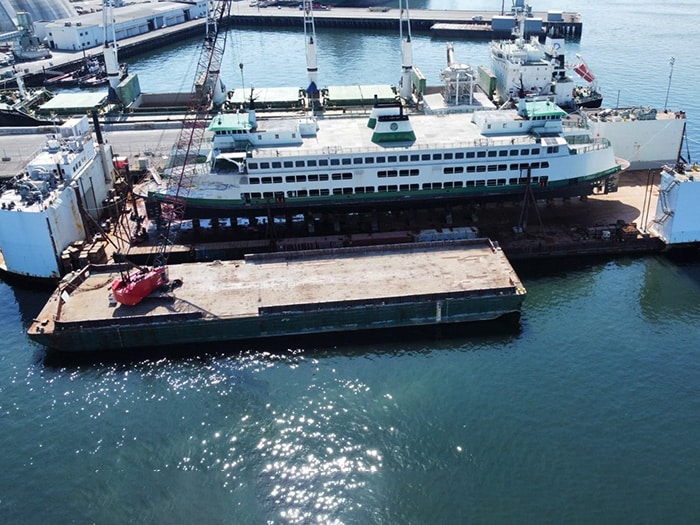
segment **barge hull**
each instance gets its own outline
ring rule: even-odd
[[[133,308],[108,302],[108,286],[120,273],[113,267],[90,267],[61,283],[28,331],[29,337],[42,345],[64,352],[90,352],[233,341],[244,341],[347,332],[358,332],[426,326],[443,326],[496,319],[519,314],[526,292],[502,251],[485,239],[463,241],[320,250],[309,253],[293,252],[247,256],[245,261],[183,264],[169,267],[171,277],[182,278],[183,286],[149,297]]]
[[[88,323],[80,325],[59,325],[54,333],[32,334],[31,338],[43,345],[60,351],[75,352],[90,352],[124,350],[140,348],[216,343],[230,341],[249,341],[299,337],[315,334],[348,333],[373,330],[406,328],[424,326],[452,325],[493,320],[512,314],[519,315],[523,296],[509,295],[483,296],[428,300],[418,297],[405,304],[389,304],[330,310],[271,314],[252,318],[230,319],[181,319],[176,316],[156,321],[136,320],[132,323],[123,323],[93,326]]]

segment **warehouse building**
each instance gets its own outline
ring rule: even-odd
[[[113,8],[115,40],[141,35],[164,27],[168,27],[207,16],[207,1],[203,0],[185,1],[145,2]],[[46,41],[48,47],[60,51],[74,51],[85,50],[103,45],[104,34],[102,12],[96,10],[68,19],[34,22],[35,34]],[[107,40],[112,40],[111,28],[108,28]]]

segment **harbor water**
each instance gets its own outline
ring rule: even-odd
[[[661,256],[549,263],[534,268],[516,267],[528,291],[518,328],[506,331],[480,329],[438,338],[362,341],[346,338],[240,350],[225,345],[86,359],[56,356],[28,340],[24,332],[50,292],[0,281],[0,440],[0,519],[4,523],[251,523],[423,524],[432,523],[698,523],[700,515],[700,259]],[[599,79],[608,104],[638,104],[686,110],[690,141],[686,155],[696,159],[700,100],[695,92],[700,66],[692,41],[700,4],[691,1],[597,0],[575,3],[537,0],[534,10],[563,9],[583,13],[583,37],[566,48],[571,60],[580,52]],[[226,54],[229,71],[223,73],[228,86],[304,85],[305,73],[301,32],[288,30],[231,30]],[[401,66],[396,34],[323,31],[318,36],[320,84],[396,83]],[[130,62],[145,92],[189,90],[198,44],[189,41]],[[445,42],[414,34],[414,62],[433,80],[445,64]],[[487,43],[455,42],[457,60],[475,65],[487,63]],[[457,0],[431,0],[411,7],[464,8]],[[500,1],[475,0],[469,9],[500,9]],[[669,90],[670,58],[675,58]]]

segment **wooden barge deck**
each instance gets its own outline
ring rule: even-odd
[[[89,267],[61,283],[27,331],[30,338],[50,348],[67,352],[111,350],[277,337],[292,337],[297,335],[460,323],[492,320],[508,314],[519,314],[526,291],[503,252],[486,239],[471,240],[251,255],[242,260],[174,265],[169,268],[171,282],[177,280],[182,285],[147,298],[136,306],[118,305],[110,299],[110,284],[120,274],[114,266]]]

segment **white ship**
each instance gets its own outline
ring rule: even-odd
[[[684,111],[661,111],[648,107],[638,106],[623,108],[608,108],[600,110],[589,110],[582,112],[594,137],[606,137],[611,143],[616,155],[629,161],[631,170],[646,169],[657,169],[666,164],[674,165],[679,158],[686,129],[686,120]]]
[[[548,35],[543,46],[534,36],[528,43],[523,39],[522,32],[518,30],[513,41],[495,41],[490,43],[491,73],[482,69],[480,76],[482,88],[488,92],[487,80],[492,76],[495,80],[493,99],[501,103],[529,97],[546,95],[552,97],[557,104],[569,110],[580,110],[594,137],[609,139],[617,156],[630,162],[630,170],[647,169],[657,169],[666,163],[674,164],[678,158],[685,133],[685,113],[681,111],[676,112],[645,107],[608,108],[600,109],[602,98],[595,85],[595,76],[581,58],[571,68],[588,83],[576,84],[566,71],[570,67],[565,65],[563,38],[554,38]],[[518,21],[515,28],[522,27],[522,22]]]
[[[535,35],[527,42],[524,37],[525,10],[515,7],[516,14],[513,40],[491,41],[489,47],[491,72],[495,78],[495,86],[482,85],[482,87],[497,103],[502,104],[530,96],[551,96],[556,104],[567,110],[575,110],[583,107],[592,108],[600,107],[603,99],[595,84],[595,76],[581,58],[576,65],[566,66],[564,50],[565,40],[562,36],[548,34],[543,46]],[[572,68],[586,83],[578,85],[566,70]],[[487,78],[491,76],[485,69],[482,77]]]
[[[44,148],[27,164],[23,173],[10,181],[0,192],[0,259],[3,271],[20,276],[49,279],[58,278],[63,274],[61,263],[61,253],[73,242],[86,239],[88,215],[94,219],[98,219],[103,208],[103,203],[112,187],[111,146],[96,144],[90,130],[87,116],[71,119],[56,129],[56,133],[49,135]]]
[[[257,119],[254,109],[214,117],[209,126],[213,139],[209,160],[199,166],[192,185],[178,195],[187,199],[186,208],[188,217],[227,217],[236,211],[247,212],[272,208],[301,211],[316,207],[352,209],[393,208],[431,202],[463,202],[473,199],[521,199],[530,189],[536,198],[577,196],[616,189],[616,178],[624,163],[615,159],[608,140],[592,137],[585,127],[565,128],[563,124],[564,111],[548,100],[522,100],[519,110],[491,110],[468,113],[424,114],[409,115],[400,104],[377,104],[369,117],[337,115]],[[166,172],[162,181],[151,181],[135,191],[152,200],[163,201],[169,189]]]
[[[670,247],[677,247],[685,245],[694,245],[700,242],[700,223],[697,204],[700,200],[700,167],[696,164],[689,166],[680,163],[672,166],[667,165],[662,168],[659,186],[659,194],[655,216],[648,229],[660,238]]]

